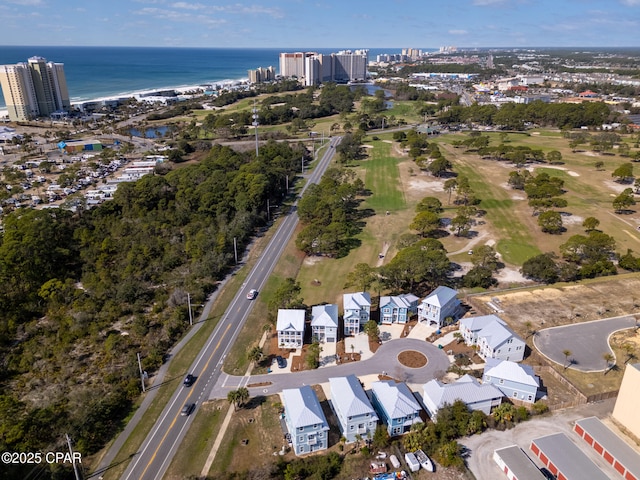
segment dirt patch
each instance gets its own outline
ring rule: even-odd
[[[336,353],[340,363],[347,363],[356,362],[361,359],[361,355],[359,353],[351,352],[352,351],[346,352],[345,349],[345,344],[344,339],[337,342],[336,349]]]
[[[426,356],[420,352],[412,350],[400,352],[397,358],[400,363],[404,366],[408,368],[420,368],[426,365],[428,361]]]

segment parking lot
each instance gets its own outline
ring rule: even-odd
[[[561,365],[570,364],[569,368],[585,372],[602,371],[606,369],[609,363],[604,360],[604,354],[613,353],[609,345],[609,336],[616,331],[635,327],[636,321],[633,316],[618,317],[557,327],[548,328],[540,331],[533,338],[534,345],[545,357]],[[572,353],[567,357],[563,352],[568,351]]]

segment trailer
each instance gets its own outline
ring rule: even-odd
[[[420,464],[416,457],[413,453],[409,452],[408,452],[404,454],[405,461],[411,472],[417,472],[420,468]]]

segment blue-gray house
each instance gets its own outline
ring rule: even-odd
[[[387,426],[387,430],[390,436],[396,436],[408,432],[413,424],[422,422],[420,415],[421,408],[411,391],[405,383],[397,383],[391,380],[373,382],[371,393],[372,399],[372,403],[382,422]]]
[[[488,358],[484,369],[483,380],[483,384],[491,384],[500,390],[506,397],[524,402],[531,403],[535,403],[540,383],[539,378],[535,375],[532,366],[520,364],[510,361]]]
[[[407,322],[412,314],[416,314],[417,312],[419,298],[412,294],[404,294],[396,296],[382,296],[380,299],[379,311],[380,309],[380,322],[383,324],[389,324],[398,323],[403,324]]]
[[[350,375],[345,377],[338,377],[330,378],[329,381],[331,396],[331,404],[340,424],[341,432],[347,443],[356,441],[356,436],[359,435],[363,439],[370,437],[373,438],[378,421],[378,417],[358,378],[354,375]]]
[[[300,388],[283,390],[282,395],[285,411],[285,420],[295,454],[299,455],[321,450],[328,449],[328,435],[329,427],[317,397],[312,388],[308,385]]]

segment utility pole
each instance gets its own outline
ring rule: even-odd
[[[270,210],[269,199],[267,199],[267,220],[270,221]]]
[[[69,450],[70,455],[72,460],[74,472],[76,480],[81,480],[80,474],[79,473],[77,467],[73,450],[71,444],[71,440],[68,434],[65,434]]]
[[[137,353],[137,357],[139,368],[140,375],[142,387],[143,394],[146,391],[144,378],[144,374],[142,369],[141,362],[140,353]]]
[[[256,158],[257,160],[259,154],[258,151],[259,147],[258,136],[258,111],[256,107],[256,102],[254,98],[254,106],[252,110],[253,115],[252,116],[253,120],[252,124],[255,128],[255,146]]]
[[[304,175],[304,156],[302,156],[301,161],[301,167],[302,175]]]
[[[237,266],[238,262],[237,243],[237,240],[235,236],[234,238],[234,251],[235,263]]]
[[[187,292],[187,297],[189,314],[190,326],[194,325],[193,324],[193,319],[191,307],[190,297],[190,293]]]

